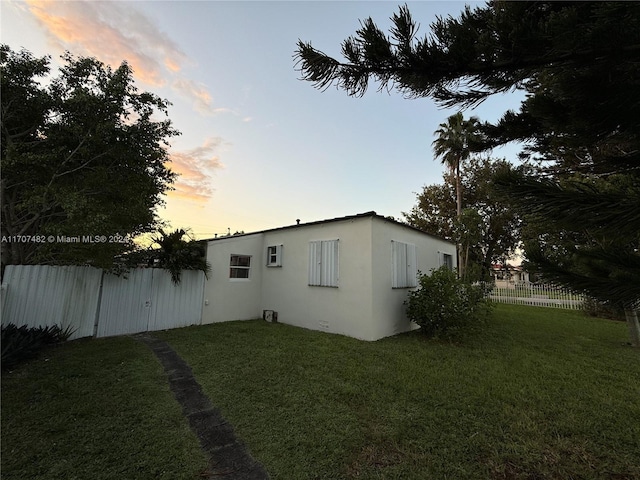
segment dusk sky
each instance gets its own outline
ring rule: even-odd
[[[455,110],[440,109],[431,99],[405,100],[398,92],[378,92],[374,84],[363,98],[352,98],[332,87],[322,93],[300,79],[293,56],[298,38],[329,54],[339,57],[341,41],[359,29],[359,21],[371,16],[386,32],[399,3],[382,1],[344,2],[340,1],[230,2],[206,1],[0,1],[0,41],[17,50],[23,47],[37,56],[51,55],[55,66],[65,49],[78,56],[92,56],[116,68],[124,59],[133,67],[136,85],[172,102],[168,115],[182,135],[171,140],[171,168],[181,175],[159,215],[174,228],[191,228],[197,239],[238,231],[248,232],[294,224],[297,219],[307,222],[371,211],[399,218],[415,204],[415,195],[426,185],[442,182],[443,165],[432,154],[433,133]],[[418,36],[424,35],[437,15],[458,15],[465,3],[452,2],[407,2],[412,15],[421,25]],[[496,120],[507,108],[517,108],[522,94],[498,95],[464,116],[476,115],[482,120]],[[515,161],[517,147],[505,147],[492,155]]]

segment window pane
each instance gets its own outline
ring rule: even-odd
[[[250,265],[250,256],[238,255],[231,255],[230,265],[233,266],[238,266],[249,267]]]
[[[247,268],[232,268],[234,267],[230,268],[230,278],[249,278],[249,269]]]

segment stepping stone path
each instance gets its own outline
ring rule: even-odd
[[[170,388],[176,399],[182,407],[184,416],[188,419],[191,430],[195,433],[203,450],[209,458],[209,467],[201,478],[232,480],[260,480],[269,479],[268,475],[260,463],[253,459],[241,441],[236,438],[232,427],[222,416],[220,412],[211,402],[193,376],[191,368],[168,344],[144,332],[134,337],[149,347],[161,362],[168,377]]]

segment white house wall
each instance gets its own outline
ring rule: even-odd
[[[211,266],[209,278],[205,285],[202,319],[203,324],[228,321],[253,319],[261,316],[261,310],[260,306],[262,268],[265,260],[263,250],[263,233],[236,237],[227,237],[209,242],[207,253],[207,259]],[[250,277],[246,279],[229,279],[230,255],[251,255]]]
[[[213,240],[209,242],[207,258],[212,267],[211,275],[205,285],[203,323],[260,318],[264,309],[277,312],[279,322],[311,329],[346,335],[365,340],[373,340],[410,330],[413,326],[406,317],[403,304],[408,294],[409,288],[392,288],[392,240],[415,245],[419,270],[425,273],[440,266],[442,252],[452,255],[455,265],[455,245],[377,216],[359,216],[336,220]],[[339,240],[338,287],[309,286],[309,262],[310,242]],[[249,280],[234,280],[229,278],[229,261],[232,254],[251,255],[251,271]],[[269,246],[278,246],[281,254],[281,266],[267,266],[267,250]]]
[[[373,328],[372,337],[376,339],[408,331],[417,327],[406,318],[404,303],[411,288],[392,288],[392,241],[397,241],[416,245],[417,261],[417,270],[423,273],[428,273],[433,269],[439,268],[443,253],[451,255],[455,266],[455,245],[443,240],[423,233],[411,228],[378,218],[374,218],[372,231],[373,247],[373,314],[371,323]]]
[[[371,289],[372,281],[371,258],[371,218],[359,218],[304,226],[265,233],[264,252],[271,245],[282,245],[282,267],[264,267],[261,304],[263,309],[277,311],[279,322],[306,328],[345,335],[368,340],[371,336]],[[337,240],[339,250],[338,287],[308,286],[309,257],[310,241]]]

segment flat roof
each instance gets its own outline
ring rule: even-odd
[[[247,233],[220,236],[201,240],[202,241],[213,241],[231,238],[235,238],[265,233],[316,225],[370,217],[375,218],[401,226],[440,240],[448,242],[453,244],[454,243],[441,237],[424,231],[418,228],[391,218],[379,215],[374,211],[364,212],[364,213],[315,221],[311,222],[301,223],[297,220],[298,223],[291,225],[269,229]]]

